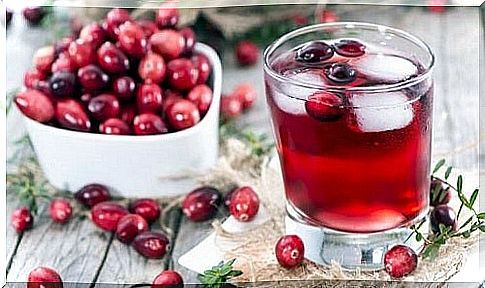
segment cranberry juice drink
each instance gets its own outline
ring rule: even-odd
[[[289,213],[292,217],[309,224],[347,233],[373,233],[410,225],[423,217],[428,211],[432,113],[432,82],[429,74],[433,60],[419,54],[420,42],[409,34],[399,35],[397,30],[391,29],[388,33],[377,30],[370,38],[372,27],[349,24],[330,28],[325,31],[326,26],[311,26],[287,34],[267,49],[265,56],[265,76],[267,99],[270,109],[284,181]],[[360,33],[347,33],[358,28]]]

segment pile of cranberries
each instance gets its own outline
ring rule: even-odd
[[[207,112],[212,102],[212,90],[206,83],[212,69],[207,57],[194,51],[196,36],[190,27],[177,28],[179,13],[176,8],[165,5],[157,11],[155,21],[133,19],[126,10],[116,8],[110,11],[101,23],[95,22],[82,27],[78,35],[61,39],[54,44],[38,49],[33,58],[33,68],[25,74],[24,81],[25,89],[16,95],[15,100],[18,108],[28,117],[42,123],[66,129],[85,132],[121,135],[149,135],[175,132],[189,128],[200,122]]]

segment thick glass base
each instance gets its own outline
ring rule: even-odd
[[[396,228],[388,231],[368,234],[342,232],[323,227],[305,223],[291,205],[287,205],[286,230],[286,234],[296,234],[303,240],[305,248],[305,258],[318,264],[324,265],[328,265],[334,262],[338,263],[345,269],[353,270],[357,269],[364,270],[381,270],[384,266],[383,262],[385,253],[394,245],[402,243],[406,240],[406,245],[418,252],[420,245],[413,237],[408,238],[412,231],[407,227]]]

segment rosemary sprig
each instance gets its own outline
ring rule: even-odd
[[[39,199],[43,199],[50,200],[51,196],[48,192],[47,185],[47,181],[38,181],[31,169],[25,168],[27,169],[21,169],[18,173],[12,174],[7,174],[7,192],[10,193],[16,194],[22,205],[26,206],[35,216],[38,212],[39,202],[38,204]]]
[[[227,281],[235,277],[237,277],[243,274],[243,272],[239,270],[235,270],[233,267],[233,263],[234,263],[236,259],[233,259],[225,263],[222,260],[218,265],[214,266],[209,270],[204,271],[204,274],[199,275],[198,279],[205,287],[214,288],[218,288],[222,287]]]
[[[220,126],[220,135],[221,139],[227,139],[233,137],[241,140],[248,144],[252,154],[256,156],[261,157],[269,154],[274,146],[274,142],[270,141],[267,135],[263,134],[257,134],[252,131],[248,130],[242,130],[238,129],[233,121],[224,121]]]

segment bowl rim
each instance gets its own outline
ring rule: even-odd
[[[118,141],[122,142],[126,141],[130,142],[137,141],[142,142],[165,141],[173,140],[191,135],[196,133],[200,130],[204,128],[205,123],[209,121],[208,117],[215,113],[219,113],[218,105],[214,105],[220,103],[222,80],[222,66],[220,58],[213,48],[203,43],[199,42],[194,46],[195,51],[206,56],[211,64],[212,68],[213,82],[213,95],[212,102],[209,109],[200,122],[190,128],[170,133],[151,135],[116,135],[96,133],[84,132],[55,127],[38,122],[20,113],[21,116],[27,124],[37,129],[52,133],[52,134],[61,135],[68,137],[99,141]]]

